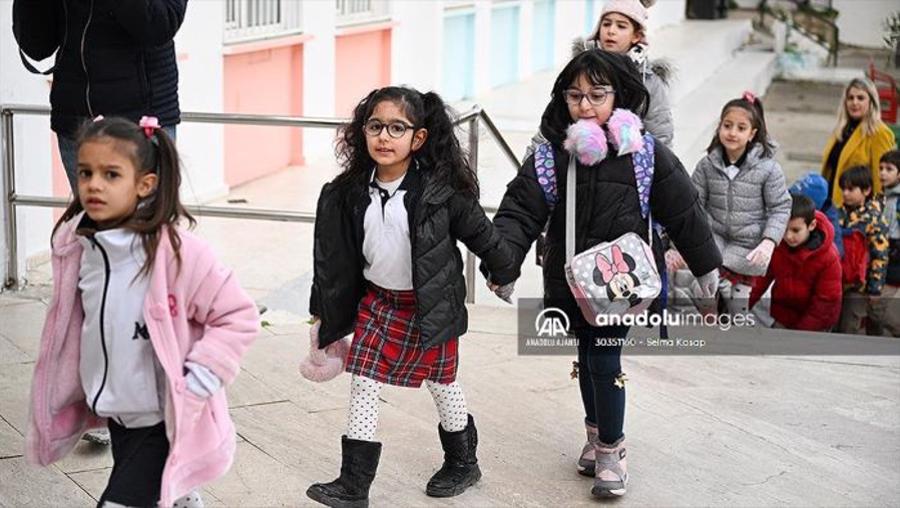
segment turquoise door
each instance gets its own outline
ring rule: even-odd
[[[590,35],[596,26],[599,16],[602,10],[602,0],[585,0],[585,8],[584,35],[586,37]]]
[[[444,19],[443,40],[443,80],[442,95],[445,100],[452,101],[470,97],[474,94],[474,34],[475,16],[472,10],[446,14]]]
[[[534,5],[533,32],[532,71],[538,71],[548,69],[554,68],[554,41],[555,13],[556,9],[555,0],[537,0]]]
[[[519,34],[519,4],[498,5],[492,10],[491,19],[491,39],[490,82],[494,87],[517,81],[518,75],[519,46],[518,42]]]

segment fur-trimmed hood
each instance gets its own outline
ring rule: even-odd
[[[665,85],[669,85],[675,71],[673,65],[667,59],[660,59],[650,60],[647,55],[647,45],[636,44],[627,54],[634,61],[643,76],[649,73],[655,74]],[[577,37],[572,40],[571,47],[571,56],[572,58],[585,51],[596,49],[601,49],[596,40],[592,40],[581,37]]]

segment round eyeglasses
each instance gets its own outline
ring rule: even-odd
[[[390,137],[398,139],[404,136],[407,130],[416,128],[414,126],[398,121],[388,123],[384,123],[376,119],[371,119],[364,124],[364,132],[371,137],[376,137],[380,135],[382,131],[386,128]]]
[[[604,104],[609,96],[615,93],[611,87],[599,87],[591,90],[590,92],[586,93],[576,89],[569,89],[564,92],[564,97],[567,104],[575,106],[576,105],[580,105],[583,99],[587,98],[590,104],[594,106],[600,106]]]

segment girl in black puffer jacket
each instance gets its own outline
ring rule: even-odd
[[[519,273],[506,242],[497,234],[478,202],[478,182],[457,140],[447,107],[437,94],[389,86],[372,92],[355,108],[352,121],[338,137],[337,156],[345,171],[323,188],[318,203],[314,237],[314,276],[309,309],[315,320],[312,330],[311,345],[346,359],[346,371],[352,374],[349,428],[342,440],[343,458],[340,478],[330,483],[312,485],[306,492],[312,499],[333,506],[364,506],[379,460],[381,444],[374,441],[378,410],[378,394],[383,383],[417,388],[424,382],[435,399],[440,419],[439,434],[445,456],[443,467],[428,481],[426,494],[440,498],[460,494],[481,477],[475,453],[477,438],[473,417],[467,413],[463,393],[456,379],[458,337],[467,331],[463,263],[456,241],[461,241],[491,269],[491,283],[500,287],[497,294],[507,298]],[[339,353],[343,335],[354,333],[348,354]]]
[[[601,346],[594,338],[624,338],[628,327],[593,327],[582,317],[564,275],[566,221],[575,221],[575,252],[581,252],[632,231],[647,239],[648,223],[642,215],[632,156],[619,154],[611,147],[606,158],[590,167],[578,162],[575,217],[565,217],[566,177],[569,155],[562,146],[569,126],[580,120],[596,121],[605,129],[614,109],[621,108],[642,117],[647,106],[648,94],[633,63],[627,56],[591,49],[574,57],[557,78],[551,93],[551,100],[544,112],[540,129],[549,146],[538,151],[550,154],[556,173],[555,207],[549,206],[543,187],[535,170],[535,155],[528,157],[515,179],[509,184],[493,223],[513,250],[516,266],[520,266],[532,244],[548,223],[543,265],[545,308],[558,307],[572,320],[572,331],[579,339],[579,381],[586,414],[588,441],[579,460],[579,472],[595,475],[594,494],[598,496],[623,495],[627,479],[623,429],[624,407],[624,378],[620,362],[621,346]],[[698,291],[710,298],[718,281],[717,269],[721,259],[695,189],[678,159],[661,143],[656,143],[653,176],[649,199],[651,215],[664,227],[693,272],[700,280]],[[655,253],[659,271],[664,270],[662,252]],[[540,178],[548,177],[544,160]],[[651,244],[658,251],[660,243],[658,237]]]

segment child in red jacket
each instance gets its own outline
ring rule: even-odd
[[[751,292],[750,301],[751,307],[757,302],[774,280],[772,292],[771,314],[775,321],[774,327],[814,331],[827,331],[837,324],[840,315],[842,296],[841,261],[833,241],[834,229],[830,222],[822,212],[818,211],[811,199],[803,195],[792,194],[791,217],[782,241],[775,250],[765,276],[757,280]]]

